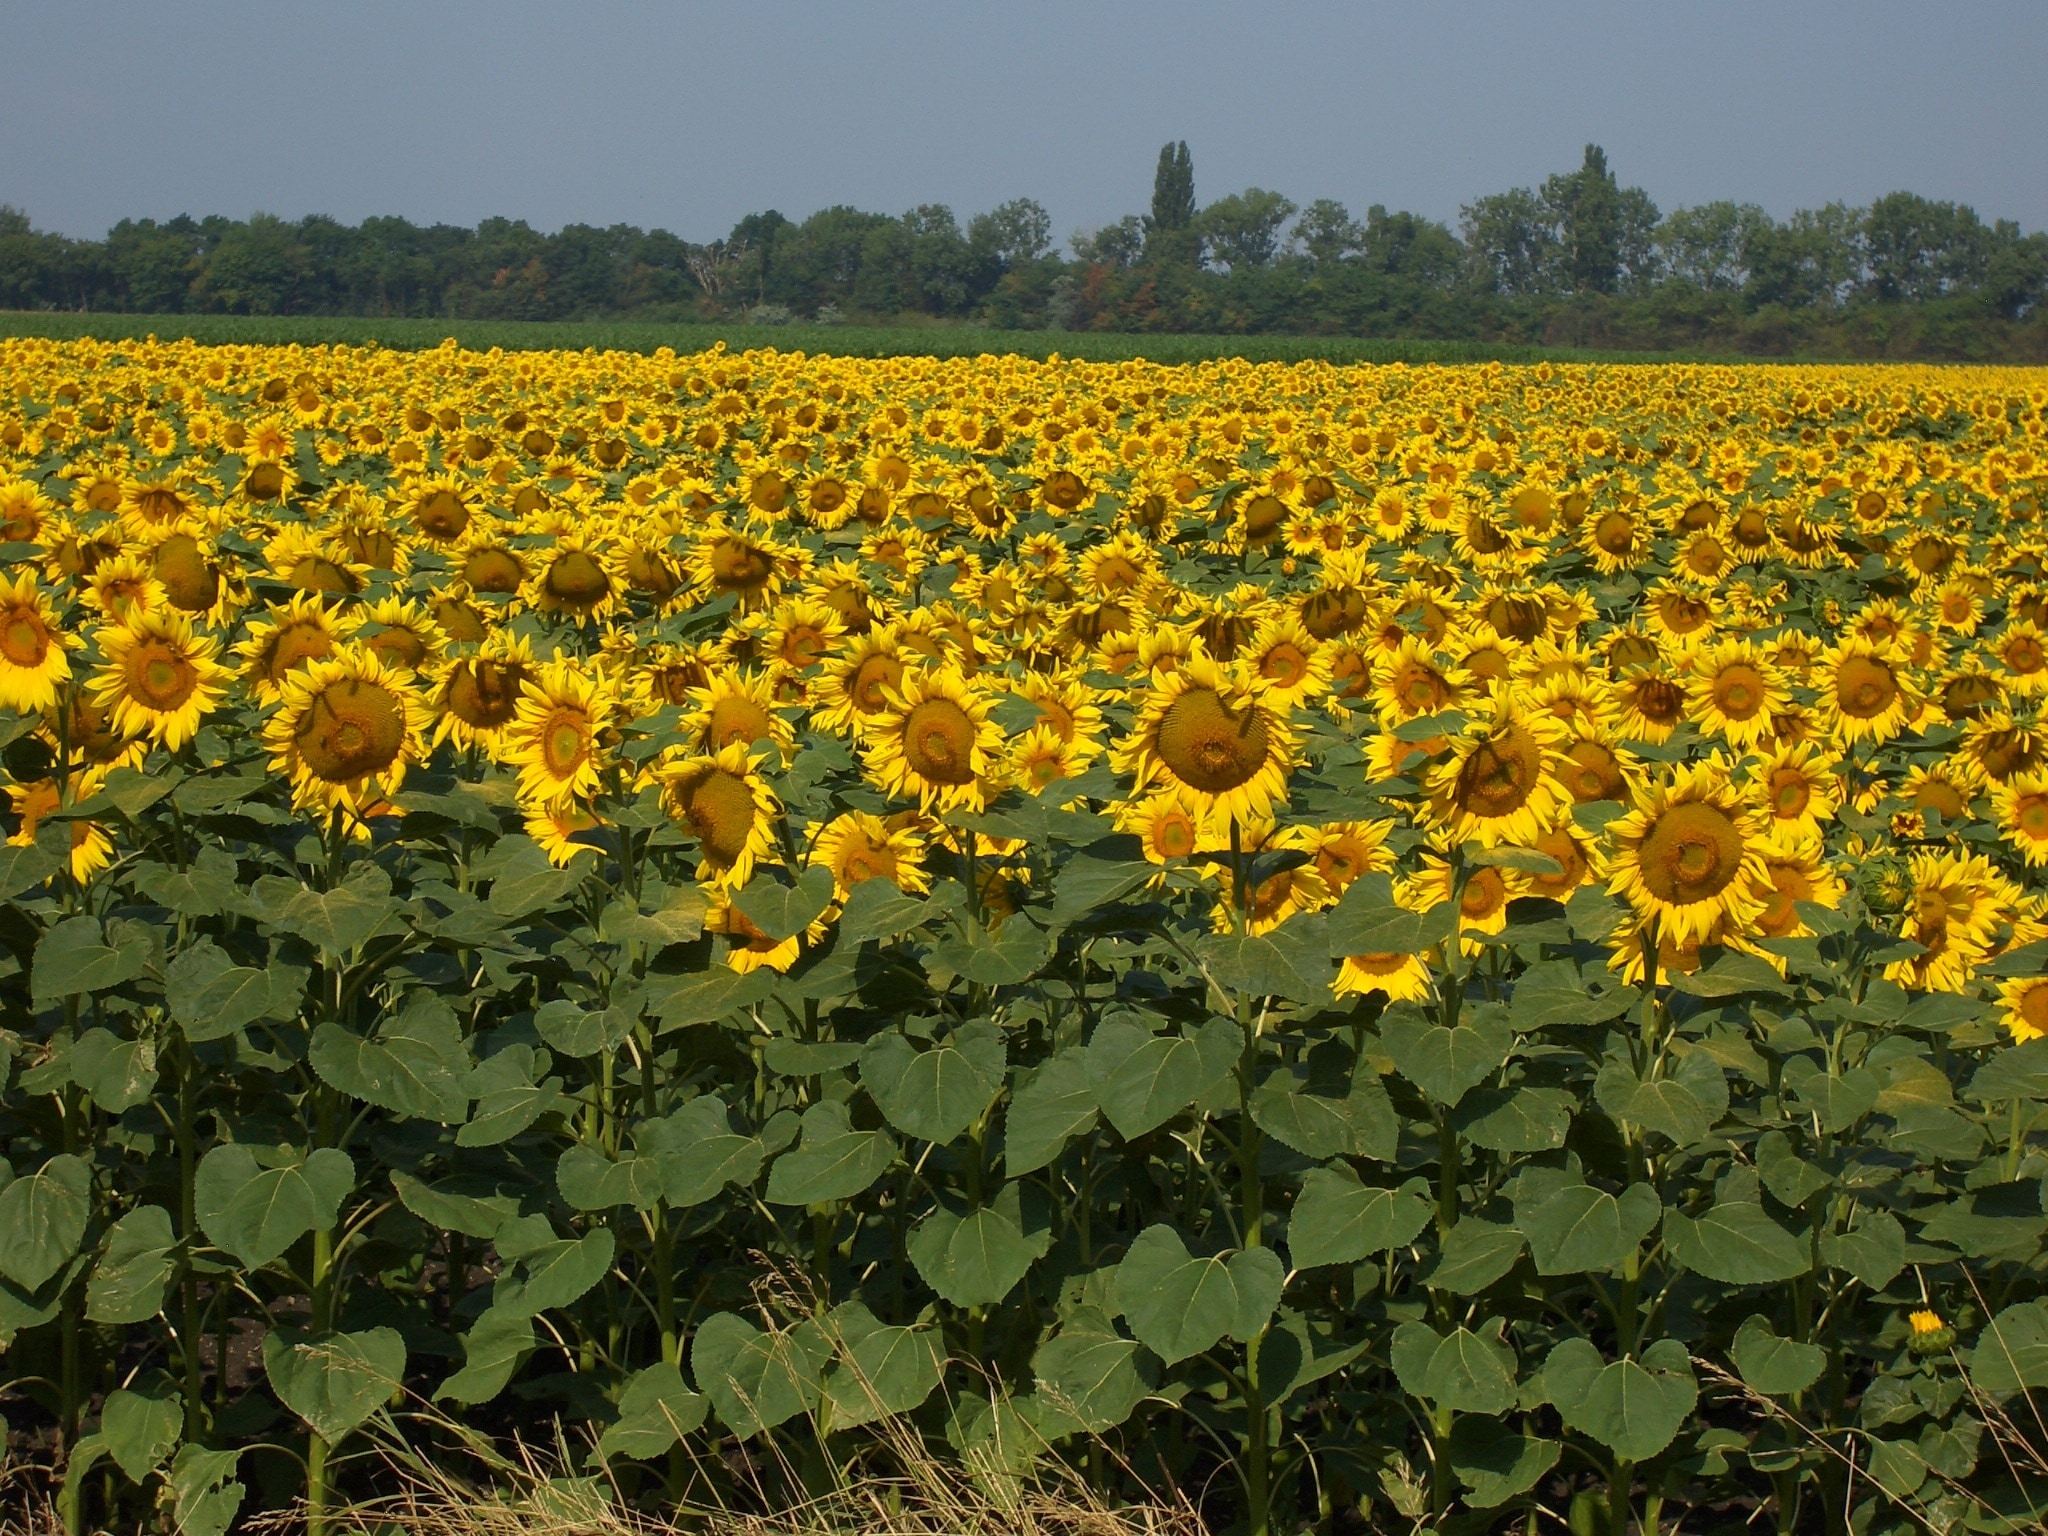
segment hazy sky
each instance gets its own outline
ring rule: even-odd
[[[509,215],[550,230],[567,222],[659,225],[700,241],[723,233],[744,213],[772,206],[795,218],[836,201],[886,213],[943,201],[964,217],[1015,195],[1040,199],[1061,236],[1144,208],[1159,143],[1185,137],[1202,201],[1254,184],[1364,209],[1375,201],[1454,221],[1462,202],[1577,165],[1585,141],[1601,141],[1623,182],[1643,185],[1663,208],[1720,198],[1757,201],[1774,213],[1904,188],[2048,227],[2048,4],[1781,0],[1734,3],[1281,4],[877,3],[688,4],[427,0],[329,4],[0,0],[7,61],[0,200],[26,208],[40,227],[93,236],[122,216],[397,213],[424,222]]]

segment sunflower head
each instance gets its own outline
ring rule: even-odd
[[[431,715],[415,689],[410,671],[392,666],[368,649],[353,647],[290,675],[282,688],[279,707],[265,726],[264,738],[276,770],[290,776],[297,805],[323,811],[345,806],[360,820],[370,807],[386,803],[402,784],[408,765],[420,760]]]
[[[890,794],[917,798],[924,807],[982,809],[991,788],[986,777],[1001,754],[1001,730],[990,718],[989,699],[951,667],[910,671],[890,696],[891,705],[865,722],[865,741],[869,765]]]
[[[1730,781],[1725,763],[1718,758],[1679,768],[1667,783],[1651,786],[1640,794],[1635,809],[1606,828],[1612,849],[1611,891],[1629,902],[1645,920],[1655,919],[1663,936],[1678,946],[1700,942],[1720,925],[1748,923],[1762,910],[1766,887],[1761,850],[1766,819]]]
[[[757,771],[761,758],[749,758],[744,745],[732,744],[714,753],[695,757],[662,770],[663,797],[672,816],[697,840],[701,853],[700,878],[725,888],[742,887],[774,849],[774,826],[781,804]]]
[[[1173,673],[1158,675],[1143,704],[1134,734],[1118,748],[1117,768],[1133,773],[1141,790],[1155,785],[1180,791],[1201,812],[1231,816],[1246,822],[1265,816],[1275,802],[1282,801],[1294,754],[1293,734],[1283,715],[1249,689],[1242,688],[1204,652],[1196,650]]]

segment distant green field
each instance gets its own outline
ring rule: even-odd
[[[660,323],[623,321],[547,322],[0,312],[0,336],[189,339],[204,343],[279,344],[376,344],[405,350],[434,346],[450,336],[469,349],[653,351],[665,344],[679,352],[703,351],[722,340],[730,349],[765,348],[862,357],[1011,355],[1112,361],[1141,358],[1171,364],[1231,357],[1260,362],[1328,361],[1333,363],[1620,362],[1738,361],[1687,353],[1606,351],[1478,342],[1279,336],[1157,335],[998,330],[951,326],[901,327]]]

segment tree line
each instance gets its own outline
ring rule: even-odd
[[[0,308],[139,312],[496,319],[952,320],[1020,328],[1293,333],[1933,356],[2048,358],[2048,236],[1961,205],[1896,191],[1858,209],[1839,202],[1776,219],[1758,205],[1722,201],[1662,213],[1642,187],[1622,186],[1599,145],[1588,145],[1579,168],[1465,205],[1457,226],[1373,204],[1361,218],[1330,198],[1305,204],[1257,186],[1200,204],[1185,142],[1161,149],[1149,209],[1056,244],[1045,208],[1020,198],[966,220],[939,203],[888,216],[835,205],[796,222],[773,210],[746,216],[722,239],[696,244],[662,229],[572,224],[550,235],[517,220],[487,219],[473,228],[377,216],[349,226],[326,216],[123,220],[98,241],[38,231],[22,211],[0,206]]]

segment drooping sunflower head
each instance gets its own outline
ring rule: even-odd
[[[1134,776],[1139,790],[1156,786],[1181,790],[1200,809],[1247,822],[1267,815],[1273,805],[1286,799],[1286,780],[1294,761],[1294,735],[1284,715],[1236,680],[1203,652],[1196,651],[1174,673],[1158,676],[1142,702],[1134,731],[1116,750],[1115,767]]]
[[[448,636],[417,600],[389,596],[372,603],[361,615],[363,621],[355,636],[362,648],[378,656],[388,665],[419,674],[437,662],[448,646]]]
[[[453,740],[459,747],[493,747],[515,718],[525,687],[539,664],[527,641],[504,632],[493,636],[474,654],[449,661],[442,668],[432,696],[437,714],[436,741]]]
[[[62,627],[47,595],[39,588],[34,571],[23,568],[12,579],[0,575],[0,706],[27,713],[54,708],[60,686],[72,676],[68,653],[83,644],[79,637]]]
[[[605,737],[611,727],[616,703],[611,686],[576,659],[559,656],[539,667],[526,681],[511,722],[496,743],[500,761],[519,770],[518,793],[522,803],[553,806],[572,801],[586,801],[600,789],[606,760]]]
[[[813,713],[812,724],[819,728],[848,735],[856,732],[869,720],[881,716],[889,707],[891,694],[904,680],[909,663],[895,642],[894,626],[883,625],[856,636],[823,663],[818,683],[819,708]]]
[[[274,770],[290,777],[297,806],[325,813],[339,807],[350,811],[358,828],[362,817],[397,793],[408,767],[421,759],[432,717],[407,668],[393,666],[365,647],[351,646],[288,676],[280,691],[279,707],[265,724],[263,736]]]
[[[1001,755],[1002,732],[990,716],[990,699],[950,667],[907,671],[885,709],[865,719],[863,733],[868,767],[887,794],[916,798],[925,808],[982,810],[993,787],[988,780]]]
[[[907,893],[921,893],[929,889],[929,877],[923,865],[925,840],[914,825],[895,826],[867,812],[849,811],[836,817],[820,830],[810,852],[809,863],[832,870],[837,900],[844,901],[855,886],[872,879],[885,879]]]
[[[1488,848],[1504,843],[1527,846],[1566,815],[1573,801],[1556,773],[1558,754],[1566,743],[1566,732],[1554,718],[1528,709],[1519,702],[1510,686],[1495,690],[1491,712],[1452,742],[1450,752],[1430,773],[1429,821],[1446,830],[1454,844],[1476,839]]]
[[[1718,757],[1676,768],[1669,780],[1640,790],[1634,810],[1608,825],[1611,892],[1627,901],[1643,919],[1656,919],[1660,933],[1677,945],[1699,941],[1719,924],[1747,925],[1762,908],[1767,887],[1761,854],[1767,819],[1730,780],[1726,763]]]
[[[183,614],[164,610],[136,614],[130,621],[103,627],[97,634],[104,659],[90,683],[97,702],[108,711],[114,728],[125,735],[146,736],[176,752],[194,737],[205,715],[220,706],[228,672],[216,663],[217,641],[196,634]]]
[[[700,852],[699,879],[722,888],[736,889],[747,884],[757,865],[773,856],[780,802],[758,771],[762,756],[749,757],[744,745],[735,744],[667,767],[661,773],[663,797],[670,814],[697,840]]]
[[[2008,884],[1985,856],[1955,852],[1914,854],[1910,860],[1911,896],[1900,916],[1900,937],[1921,945],[1922,953],[1886,965],[1886,979],[1917,989],[1961,992],[1969,988],[1978,966],[1990,956],[1999,921],[2005,915]]]

